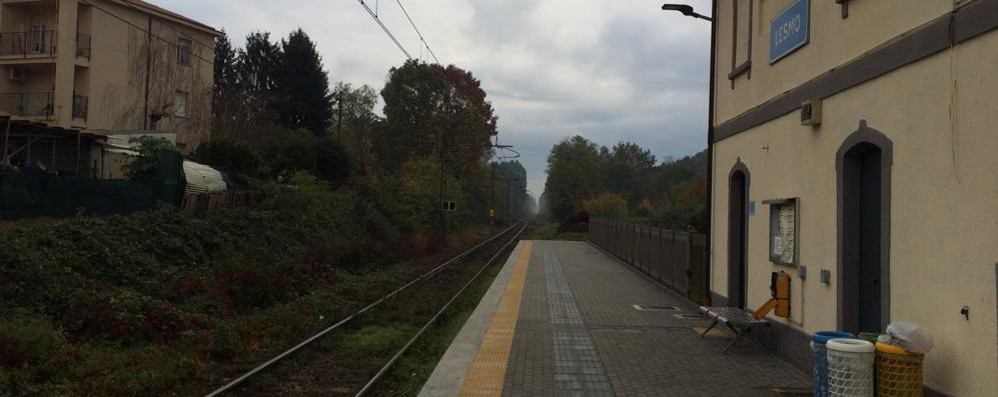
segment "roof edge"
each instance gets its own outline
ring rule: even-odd
[[[225,33],[206,24],[148,2],[141,0],[109,0],[116,3],[121,3],[126,7],[136,9],[146,13],[190,27],[212,35],[218,37],[225,36]]]

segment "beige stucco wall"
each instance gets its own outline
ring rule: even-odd
[[[14,85],[0,77],[0,92],[23,92],[27,89],[55,92],[56,117],[50,124],[66,128],[76,128],[98,133],[145,130],[146,75],[150,75],[149,112],[167,115],[155,125],[155,129],[177,132],[179,147],[188,152],[208,138],[210,127],[213,47],[215,37],[212,33],[161,15],[151,14],[108,0],[92,0],[103,12],[77,0],[57,0],[26,3],[9,0],[0,0],[0,27],[5,31],[26,29],[20,21],[46,19],[49,29],[58,30],[59,47],[71,51],[60,51],[56,56],[36,59],[0,59],[0,65],[35,63],[33,69],[48,67],[49,71],[32,75],[31,85]],[[180,65],[177,61],[176,43],[181,34],[195,41],[191,65]],[[89,97],[87,120],[71,120],[73,92]],[[77,31],[91,35],[91,59],[76,58],[75,41]],[[189,93],[187,118],[173,117],[177,90]],[[147,71],[148,50],[145,31],[152,20],[152,67]]]
[[[211,60],[214,52],[206,46],[214,44],[214,35],[157,17],[153,17],[152,59],[149,107],[151,113],[159,112],[169,115],[156,124],[156,129],[174,131],[178,133],[178,144],[190,151],[209,136],[211,109],[212,64],[199,59]],[[95,131],[144,130],[146,60],[147,56],[145,32],[100,11],[94,11],[92,24],[93,54],[90,63],[90,81],[91,105],[87,128]],[[103,2],[100,6],[144,29],[149,26],[149,16],[132,9]],[[182,33],[194,40],[194,55],[190,66],[177,64],[175,44]],[[175,92],[179,90],[190,93],[187,118],[173,118]]]
[[[717,54],[715,123],[721,123],[775,96],[855,58],[887,41],[952,10],[954,0],[935,0],[849,1],[849,18],[841,19],[841,6],[830,0],[811,0],[810,43],[772,65],[769,64],[770,21],[794,0],[753,0],[751,79],[745,73],[735,79],[735,89],[732,90],[728,75],[731,71],[731,61],[733,0],[717,0]]]
[[[791,320],[777,319],[809,332],[836,329],[837,198],[836,152],[863,119],[893,141],[890,271],[890,319],[916,322],[929,328],[937,346],[925,359],[926,383],[938,390],[960,396],[993,396],[998,389],[998,320],[996,316],[995,265],[998,260],[998,144],[995,133],[998,123],[998,74],[998,32],[991,33],[824,100],[824,123],[818,128],[801,126],[796,112],[723,140],[714,146],[712,291],[727,295],[727,244],[728,174],[739,157],[751,172],[750,199],[756,203],[756,215],[749,217],[748,283],[749,305],[757,306],[769,298],[770,272],[784,270],[795,275],[795,269],[771,265],[768,259],[769,209],[761,201],[773,198],[800,197],[800,262],[809,268],[806,283],[793,277]],[[773,80],[781,88],[763,88],[768,80],[764,72],[753,72],[753,83],[759,90],[782,91],[803,81],[794,80],[805,73],[787,70],[788,82]],[[730,89],[721,82],[718,97],[728,115],[748,101],[720,94]],[[903,20],[924,14],[922,2],[903,2],[914,10],[898,10]],[[832,271],[832,285],[821,285],[818,277],[821,268]],[[864,4],[883,3],[854,1],[852,18],[862,18]],[[784,66],[805,56],[799,52],[777,65]],[[970,322],[959,313],[962,306],[970,306]],[[809,47],[815,50],[831,39],[817,39]],[[834,3],[814,1],[815,9]],[[951,108],[958,123],[951,123]],[[870,26],[873,33],[884,27]],[[817,18],[811,18],[818,30]]]

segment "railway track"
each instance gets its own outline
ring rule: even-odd
[[[418,345],[419,339],[434,326],[504,253],[508,253],[527,227],[527,223],[519,223],[500,232],[415,278],[357,311],[209,393],[207,397],[232,394],[275,395],[304,394],[368,396],[412,347]],[[274,378],[276,369],[292,359],[298,353],[337,338],[345,338],[352,332],[372,326],[390,329],[396,328],[415,331],[402,343],[394,344],[380,353],[350,361],[347,354],[338,351],[324,352],[320,358],[304,364],[292,365],[294,373],[276,375],[288,378],[263,390],[247,387],[260,378]]]

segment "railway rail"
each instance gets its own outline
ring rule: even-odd
[[[281,362],[287,360],[296,353],[313,344],[334,331],[344,328],[349,324],[413,287],[436,278],[449,269],[467,259],[484,252],[488,254],[487,248],[502,243],[478,269],[467,269],[463,272],[456,272],[451,278],[459,279],[466,272],[475,271],[468,279],[455,284],[462,285],[419,329],[416,333],[387,360],[373,376],[369,378],[357,392],[356,396],[368,395],[382,379],[427,330],[431,328],[439,319],[480,277],[491,265],[517,241],[529,225],[525,223],[519,223],[503,230],[443,263],[433,268],[328,327],[209,393],[205,397],[219,396],[234,391],[251,380],[271,369]],[[457,281],[448,279],[439,282],[446,283]]]

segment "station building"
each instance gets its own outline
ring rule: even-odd
[[[996,310],[998,254],[998,0],[714,0],[711,110],[711,240],[710,285],[712,304],[755,308],[770,298],[771,273],[783,271],[792,276],[789,318],[770,317],[775,325],[762,336],[765,345],[806,371],[810,367],[809,334],[824,330],[880,332],[893,321],[910,321],[928,328],[936,344],[925,360],[925,382],[928,392],[962,396],[994,396],[998,391],[998,314]]]

